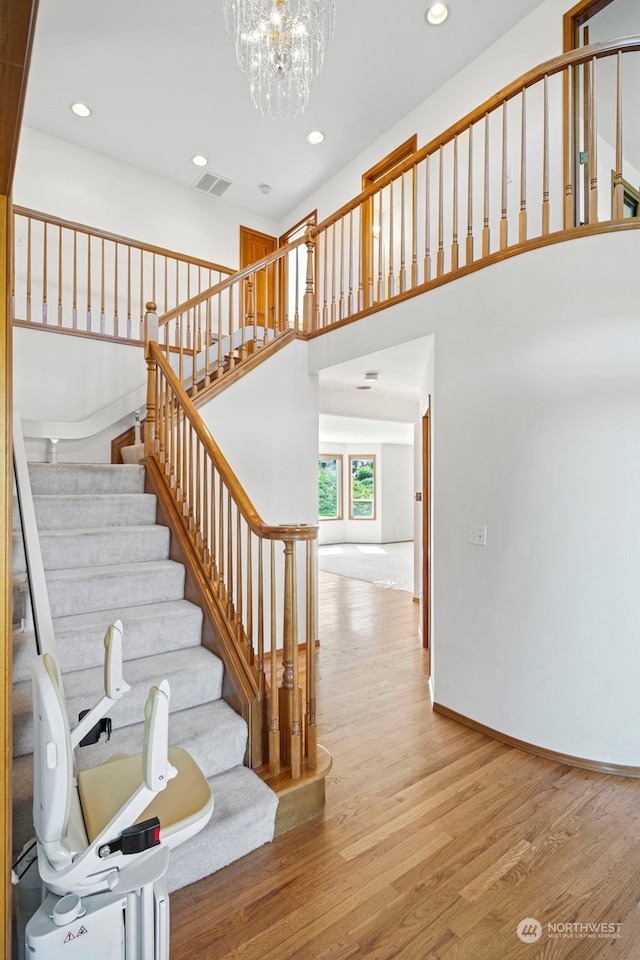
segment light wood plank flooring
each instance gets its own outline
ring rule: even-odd
[[[428,689],[428,655],[417,638],[419,608],[406,593],[321,573],[319,674],[320,740],[334,756],[324,813],[232,866],[172,896],[172,960],[351,960],[482,960],[640,958],[640,782],[581,771],[539,759],[493,741],[431,711]],[[522,942],[515,931],[520,921],[532,916],[543,926],[539,941]]]

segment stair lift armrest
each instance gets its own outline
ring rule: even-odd
[[[177,774],[176,768],[168,761],[168,728],[170,691],[168,682],[165,678],[159,686],[151,687],[145,706],[145,734],[143,752],[143,772],[145,783],[148,789],[157,792],[164,790],[169,780],[174,778]]]
[[[119,700],[131,687],[125,681],[123,675],[122,648],[123,626],[121,620],[116,620],[107,630],[104,639],[105,652],[104,667],[104,685],[105,695],[113,700]]]
[[[131,688],[123,678],[122,657],[122,641],[123,629],[121,620],[117,620],[109,626],[104,638],[105,653],[104,664],[104,695],[98,703],[93,707],[89,711],[70,733],[72,750],[76,748],[80,742],[108,712],[111,708]]]

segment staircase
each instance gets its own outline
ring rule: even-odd
[[[110,713],[114,729],[110,740],[77,750],[78,769],[94,766],[117,752],[133,753],[141,750],[144,704],[149,686],[166,677],[171,685],[170,744],[187,748],[208,778],[215,799],[214,816],[204,831],[172,852],[168,876],[169,890],[176,890],[219,869],[273,839],[277,797],[243,762],[248,734],[245,721],[222,699],[223,663],[201,645],[202,611],[184,598],[185,570],[169,558],[169,529],[156,524],[156,496],[144,493],[145,469],[141,465],[71,464],[31,464],[29,469],[60,665],[71,724],[76,723],[79,712],[97,703],[103,692],[103,636],[108,624],[119,618],[124,624],[123,654],[125,678],[132,688]],[[30,662],[36,651],[33,631],[15,632],[13,641],[14,757],[14,849],[19,850],[32,834],[32,736]],[[14,534],[14,576],[20,577],[26,568],[20,539]]]

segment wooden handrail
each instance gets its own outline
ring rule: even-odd
[[[177,307],[162,315],[159,320],[161,326],[167,323],[233,286],[242,281],[265,269],[271,264],[281,260],[292,251],[308,242],[308,230],[304,235],[276,249],[260,260],[234,273],[227,278],[181,304]]]
[[[262,726],[252,734],[254,766],[268,761],[271,775],[278,775],[287,763],[292,780],[299,780],[305,770],[315,770],[318,756],[316,716],[315,673],[312,665],[307,673],[304,697],[300,685],[300,634],[308,663],[315,655],[316,631],[314,564],[318,526],[301,524],[265,525],[204,424],[158,343],[152,340],[147,343],[148,384],[145,452],[150,468],[161,484],[164,498],[172,503],[198,569],[198,578],[214,601],[216,631],[223,658],[240,666],[238,678],[245,692],[252,691],[258,709],[252,712]],[[305,576],[300,586],[296,569],[302,560]],[[278,649],[283,653],[281,675],[277,663]],[[276,556],[275,543],[283,545],[283,556]],[[265,664],[271,664],[270,683],[266,680]],[[304,556],[297,555],[298,542],[304,543]]]
[[[112,241],[127,246],[139,248],[148,252],[189,263],[218,272],[234,275],[234,269],[217,263],[182,253],[97,228],[18,205],[13,206],[14,215],[19,215],[48,224],[70,229],[77,232]]]
[[[568,67],[578,66],[593,59],[616,54],[619,50],[623,52],[634,52],[640,50],[640,35],[617,40],[598,42],[552,58],[527,72],[503,88],[430,141],[333,213],[311,229],[311,235],[315,237],[379,192],[417,164],[440,149],[474,124],[482,120],[497,107],[546,77],[560,73]]]
[[[185,390],[168,363],[157,343],[151,342],[149,346],[149,352],[153,362],[157,364],[172,389],[184,415],[196,433],[206,452],[216,464],[221,476],[254,534],[268,540],[288,540],[305,541],[317,539],[318,525],[296,524],[275,526],[266,524],[259,515],[222,452],[207,429]],[[148,442],[153,443],[151,435]]]

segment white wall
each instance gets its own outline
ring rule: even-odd
[[[538,746],[603,762],[640,765],[640,706],[636,682],[640,667],[637,625],[640,620],[639,490],[640,484],[640,379],[640,330],[636,295],[630,282],[640,254],[640,231],[567,241],[508,260],[310,343],[310,363],[347,360],[360,341],[373,350],[430,333],[435,333],[433,415],[433,687],[436,701],[490,727]],[[469,523],[487,524],[487,547],[468,544]]]
[[[235,269],[239,261],[239,225],[243,224],[263,232],[278,235],[278,224],[273,221],[99,154],[24,126],[21,133],[12,198],[16,204],[175,251],[210,260]],[[194,167],[194,182],[198,176]]]

